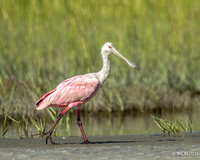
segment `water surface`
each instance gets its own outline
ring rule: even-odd
[[[145,113],[136,115],[131,113],[119,114],[120,113],[106,114],[108,115],[102,114],[96,114],[98,113],[92,114],[93,113],[87,114],[83,114],[82,112],[81,117],[81,118],[86,135],[90,136],[103,135],[128,135],[141,134],[158,133],[162,133],[162,131],[155,123],[153,119],[149,116],[150,115]],[[159,115],[161,116],[160,117],[173,121],[173,119],[177,119],[181,122],[184,127],[186,127],[189,119],[188,118],[190,117],[192,121],[192,127],[193,131],[200,131],[199,118],[199,112],[195,112],[191,113],[183,112],[178,114],[174,114],[170,112],[168,113],[163,114],[164,116]],[[65,122],[66,116],[63,117],[63,121],[64,123],[58,127],[58,136],[80,136],[81,134],[78,126],[76,122],[76,112],[69,114],[68,130],[66,132],[66,124]],[[5,137],[8,138],[13,138],[18,137],[17,130],[16,126],[10,126],[8,131]],[[37,128],[32,125],[30,126],[29,127],[29,132],[36,133],[37,133]],[[50,129],[53,125],[53,121],[50,119],[47,124],[46,131]]]

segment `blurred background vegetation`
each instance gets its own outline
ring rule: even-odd
[[[174,107],[177,110],[192,110],[199,111],[200,101],[200,72],[199,68],[200,64],[200,2],[197,0],[164,1],[156,0],[103,0],[99,1],[87,0],[13,0],[0,0],[0,115],[2,116],[6,113],[13,115],[21,114],[33,116],[36,115],[40,116],[46,113],[46,111],[40,112],[35,110],[35,102],[43,95],[47,92],[53,89],[62,81],[72,76],[100,70],[102,66],[102,62],[100,52],[101,46],[108,41],[112,42],[125,57],[132,61],[138,66],[137,70],[133,70],[124,62],[116,56],[111,55],[111,73],[107,81],[94,99],[82,107],[82,111],[87,112],[100,112],[131,111],[138,112],[172,110]]]

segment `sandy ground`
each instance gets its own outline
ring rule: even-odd
[[[129,160],[144,159],[171,159],[200,159],[200,132],[196,132],[191,135],[190,134],[186,136],[182,135],[178,137],[168,136],[163,136],[163,134],[145,135],[133,135],[111,136],[89,136],[88,139],[93,142],[98,142],[94,144],[80,144],[82,141],[82,137],[64,137],[54,138],[55,142],[60,142],[64,144],[58,145],[45,144],[45,138],[23,139],[0,139],[0,159],[2,160],[6,159],[7,160],[26,160],[32,159],[49,160],[55,160],[67,159],[72,160],[78,159],[82,160],[93,159],[97,160],[114,159],[114,160],[121,159]]]

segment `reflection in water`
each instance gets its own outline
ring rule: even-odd
[[[147,114],[136,114],[138,115],[131,114],[127,114],[127,113],[123,115],[115,113],[109,114],[111,115],[95,114],[85,114],[81,113],[81,118],[86,135],[92,135],[90,136],[99,135],[122,135],[139,134],[158,133],[162,133],[162,130],[156,125],[151,117]],[[198,131],[200,130],[200,126],[198,125],[199,119],[199,113],[197,112],[196,112],[188,114],[189,113],[182,113],[173,115],[173,113],[166,113],[164,117],[162,118],[166,118],[172,121],[174,117],[175,118],[177,119],[184,125],[186,125],[186,120],[188,116],[190,116],[192,120],[193,131]],[[70,113],[69,128],[68,134],[67,136],[81,136],[81,133],[78,126],[77,127],[76,118],[76,112],[72,112],[74,113]],[[58,135],[61,136],[66,136],[66,128],[65,119],[66,118],[64,115],[63,120],[64,124],[59,126],[58,129]],[[14,137],[18,137],[17,134],[17,129],[14,127],[9,127],[9,129],[5,137],[7,138]],[[46,131],[50,129],[53,125],[53,121],[49,120],[49,122],[46,128]],[[38,133],[35,127],[34,126],[30,126],[30,132],[34,133]]]
[[[117,135],[136,134],[144,134],[147,129],[148,131],[148,126],[152,126],[150,124],[154,122],[149,120],[152,119],[148,116],[135,116],[132,114],[127,114],[123,116],[119,114],[112,114],[108,116],[102,115],[98,116],[98,115],[89,114],[91,115],[84,116],[83,114],[82,119],[83,126],[87,135]],[[76,116],[74,116],[71,121],[70,125],[71,131],[70,129],[69,135],[81,135],[81,134],[77,125],[76,124]]]

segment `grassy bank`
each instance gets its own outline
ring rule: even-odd
[[[83,110],[92,112],[105,111],[120,111],[136,109],[142,111],[146,109],[165,108],[169,108],[174,107],[184,109],[200,106],[200,76],[199,72],[200,60],[200,32],[199,28],[200,24],[200,2],[187,0],[179,1],[151,1],[147,0],[103,1],[81,0],[75,1],[53,0],[39,1],[29,0],[31,1],[21,0],[17,1],[11,0],[2,0],[0,3],[0,114],[7,113],[10,115],[21,113],[30,115],[41,114],[46,112],[36,112],[34,104],[42,95],[56,87],[57,84],[66,79],[75,75],[98,71],[102,67],[102,62],[100,54],[100,49],[103,44],[108,41],[113,42],[121,53],[126,57],[134,62],[138,66],[137,70],[133,70],[119,58],[111,55],[111,61],[112,65],[111,74],[101,90],[94,99],[83,107]]]

